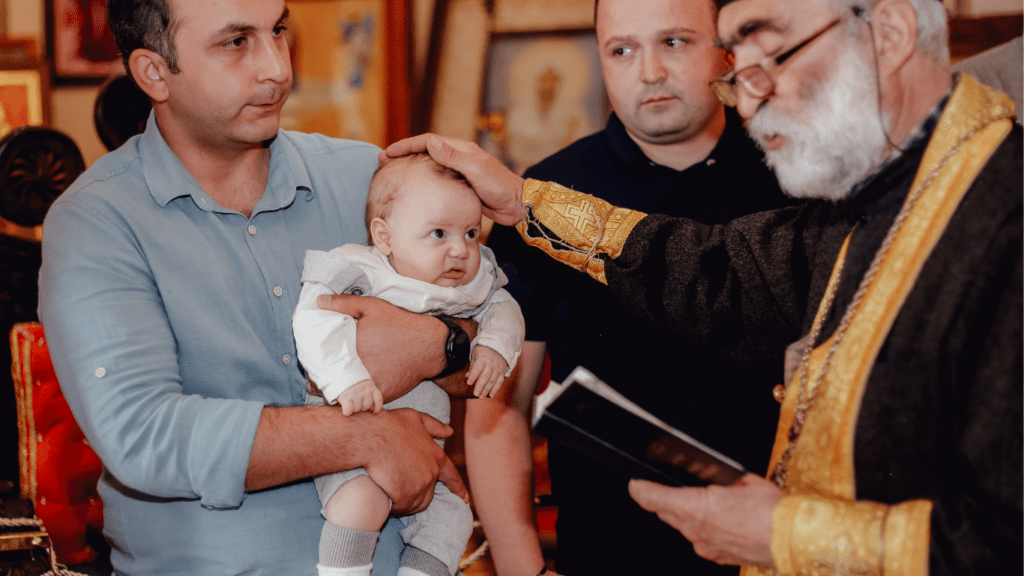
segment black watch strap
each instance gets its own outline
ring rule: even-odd
[[[455,322],[450,317],[444,316],[437,316],[448,328],[448,335],[445,348],[446,366],[444,370],[432,379],[436,379],[445,377],[460,370],[469,362],[470,356],[470,339],[467,333]]]

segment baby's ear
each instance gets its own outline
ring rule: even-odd
[[[370,232],[373,244],[378,250],[386,256],[390,256],[392,251],[390,244],[390,231],[386,221],[379,217],[375,217],[370,223]]]

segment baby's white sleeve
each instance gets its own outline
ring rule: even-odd
[[[321,294],[334,294],[324,284],[313,281],[305,281],[292,322],[298,358],[305,370],[309,379],[323,392],[326,402],[336,405],[336,399],[344,390],[361,381],[371,378],[357,354],[356,347],[356,321],[350,316],[338,312],[322,310],[317,306],[316,299]]]
[[[506,360],[508,367],[505,377],[510,375],[520,355],[525,335],[525,322],[519,306],[509,293],[502,288],[493,293],[487,306],[484,307],[472,318],[478,322],[478,328],[476,338],[472,341],[471,346],[483,345],[495,350]]]

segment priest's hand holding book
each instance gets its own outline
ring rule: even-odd
[[[720,564],[773,566],[769,544],[772,516],[775,506],[784,496],[775,484],[759,476],[748,473],[732,486],[711,485],[706,487],[671,487],[645,480],[631,480],[628,491],[641,507],[655,514],[693,543],[695,552],[699,555]]]
[[[692,542],[698,555],[721,564],[773,566],[769,542],[773,511],[784,495],[776,485],[761,477],[747,472],[741,464],[659,419],[580,366],[561,384],[553,382],[535,399],[534,422],[536,431],[579,452],[622,470],[636,478],[629,483],[630,494],[642,508],[654,513]]]

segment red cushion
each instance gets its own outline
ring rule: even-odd
[[[86,526],[102,529],[103,518],[102,503],[95,488],[103,467],[99,459],[89,446],[73,417],[60,389],[53,369],[42,326],[38,322],[16,324],[10,334],[13,364],[12,369],[18,408],[20,478],[22,497],[30,499],[52,540],[59,563],[76,564],[93,560],[97,553],[86,544]]]

